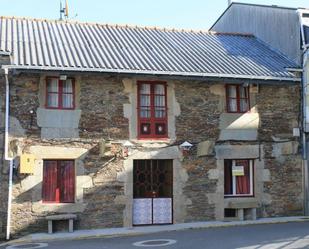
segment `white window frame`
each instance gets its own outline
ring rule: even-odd
[[[238,166],[236,165],[236,161],[239,160],[248,160],[249,162],[249,169],[250,187],[250,193],[248,194],[237,194],[236,187],[236,177],[238,176],[232,176],[232,194],[226,194],[223,196],[228,197],[232,197],[239,196],[237,197],[245,196],[249,196],[247,197],[253,196],[253,183],[254,185],[253,178],[253,160],[247,159],[236,159],[236,160],[232,160],[232,167]]]

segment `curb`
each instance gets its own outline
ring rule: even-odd
[[[302,216],[304,217],[277,218],[268,218],[252,221],[230,221],[208,222],[188,223],[184,223],[166,226],[127,228],[126,227],[124,231],[110,232],[114,229],[91,230],[87,230],[85,234],[63,233],[56,233],[51,235],[45,234],[31,234],[21,238],[6,242],[0,244],[0,248],[6,246],[17,244],[54,241],[73,240],[91,239],[102,238],[122,237],[133,236],[137,236],[149,234],[154,234],[162,232],[182,231],[187,230],[194,229],[221,228],[227,227],[246,226],[258,225],[275,224],[293,223],[298,222],[304,222],[309,221],[309,217]],[[82,230],[77,230],[76,233],[82,233]]]

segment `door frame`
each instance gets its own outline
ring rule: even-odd
[[[132,198],[133,203],[132,204],[132,226],[144,226],[163,225],[167,225],[174,224],[174,160],[172,159],[135,159],[133,160],[132,175],[132,189],[133,193]],[[170,168],[170,175],[171,173],[170,180],[171,180],[170,185],[170,190],[171,196],[169,197],[157,197],[151,196],[153,197],[147,197],[143,198],[143,197],[134,198],[134,186],[135,188],[134,179],[134,168],[135,162],[133,161],[166,161],[170,161],[170,165],[168,165]],[[150,224],[133,224],[134,217],[133,209],[134,211],[134,199],[151,199],[151,219],[152,223]],[[154,223],[154,199],[170,199],[171,201],[171,222],[169,223]],[[150,168],[151,179],[153,175],[153,167],[152,162],[151,163]]]

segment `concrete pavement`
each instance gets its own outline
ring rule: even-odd
[[[1,244],[0,243],[0,247],[8,246],[8,245],[20,243],[46,242],[53,241],[53,242],[66,240],[66,241],[87,239],[96,238],[128,236],[143,235],[166,232],[186,230],[187,229],[199,229],[210,228],[227,227],[240,226],[264,224],[274,224],[294,222],[302,222],[309,221],[309,217],[291,217],[269,218],[265,218],[256,220],[238,221],[233,221],[229,222],[219,221],[199,222],[191,223],[186,223],[170,225],[154,226],[137,227],[127,228],[113,228],[90,230],[78,230],[72,233],[65,232],[53,233],[55,234],[39,233],[31,234],[24,237]]]

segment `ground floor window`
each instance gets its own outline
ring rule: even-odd
[[[224,160],[224,193],[225,197],[242,196],[253,196],[254,193],[253,188],[254,184],[253,183],[253,160],[247,160],[241,159],[243,160]]]
[[[60,203],[73,203],[75,200],[75,173],[74,160],[44,160],[43,167],[43,179],[42,194],[42,198],[43,202]]]

